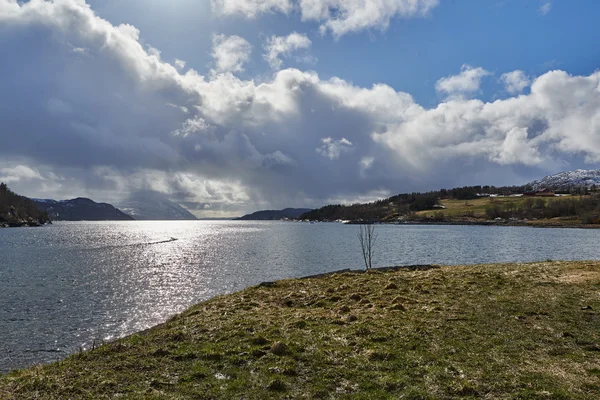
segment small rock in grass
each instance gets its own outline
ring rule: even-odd
[[[289,351],[288,347],[284,343],[278,342],[274,343],[270,350],[273,354],[280,356],[282,356],[288,353]]]

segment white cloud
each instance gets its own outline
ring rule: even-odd
[[[18,166],[10,167],[0,168],[0,181],[8,184],[25,180],[42,180],[44,179],[41,175],[37,169],[24,165],[16,165]]]
[[[265,60],[268,62],[272,69],[277,70],[281,69],[283,62],[280,56],[289,56],[294,51],[301,49],[308,49],[312,44],[311,40],[305,35],[294,32],[287,36],[272,36],[268,38],[264,46],[266,52],[264,56]]]
[[[339,140],[335,140],[330,137],[321,139],[322,146],[316,149],[317,153],[331,160],[336,160],[340,158],[341,154],[350,151],[352,144],[349,140],[343,138]]]
[[[321,22],[321,32],[329,31],[338,38],[346,34],[371,28],[386,29],[393,18],[398,17],[424,17],[439,4],[439,0],[374,0],[370,1],[358,0],[299,0],[303,20],[308,21],[312,20]]]
[[[133,189],[155,189],[189,205],[211,203],[211,211],[223,213],[253,209],[257,204],[278,207],[301,201],[308,206],[318,206],[330,199],[352,199],[379,191],[423,190],[474,183],[495,183],[509,174],[523,180],[547,171],[600,162],[600,71],[584,76],[572,76],[562,71],[550,71],[534,79],[527,94],[489,102],[454,95],[430,109],[419,104],[410,95],[383,84],[363,88],[338,78],[323,79],[313,72],[285,69],[262,81],[244,80],[227,73],[204,76],[191,69],[184,73],[159,58],[157,53],[140,44],[139,31],[130,25],[112,26],[78,0],[18,3],[0,0],[1,39],[6,31],[19,47],[0,47],[5,57],[0,67],[14,70],[23,65],[30,66],[11,79],[0,80],[0,118],[2,122],[0,156],[3,177],[21,177],[13,183],[29,195],[43,197],[35,170],[51,185],[49,172],[62,177],[60,193],[79,194],[106,201],[108,196],[124,196]],[[464,67],[460,75],[438,81],[439,90],[448,94],[474,94],[479,88],[481,79],[489,73],[483,69]],[[65,43],[88,49],[90,57],[75,55]],[[3,171],[16,165],[29,166],[30,172]],[[42,52],[22,50],[31,47],[48,49]],[[8,166],[4,162],[10,157],[19,157]],[[44,34],[31,35],[33,28]],[[44,146],[31,146],[43,140]]]
[[[461,67],[461,72],[457,75],[450,76],[439,79],[436,84],[436,90],[451,96],[454,95],[468,95],[479,91],[482,79],[491,73],[480,67],[474,68],[466,64]]]
[[[185,137],[191,134],[195,134],[200,133],[209,129],[209,125],[206,122],[202,117],[194,117],[196,118],[186,120],[179,129],[173,131],[173,134],[176,135]]]
[[[424,110],[415,118],[398,124],[384,133],[375,135],[375,139],[395,150],[399,156],[417,167],[427,165],[427,160],[440,162],[444,160],[464,160],[475,157],[484,157],[491,162],[501,164],[550,166],[562,159],[584,155],[588,163],[600,161],[600,79],[600,71],[585,77],[573,77],[561,71],[551,71],[534,80],[529,95],[486,103],[479,100],[452,100],[441,104],[434,109]]]
[[[538,10],[540,14],[540,15],[544,16],[548,14],[551,11],[552,5],[550,1],[544,1],[542,5],[540,6]]]
[[[292,10],[293,4],[291,0],[211,0],[211,3],[214,10],[223,15],[233,15],[238,14],[249,18],[253,18],[260,14],[279,12],[287,14]]]
[[[503,165],[518,164],[520,163],[526,165],[536,165],[542,162],[539,151],[535,145],[532,146],[528,139],[528,129],[523,127],[524,128],[513,128],[507,132],[504,140],[501,145],[497,147],[495,152],[491,152],[489,157],[491,161],[493,161]]]
[[[175,59],[175,66],[179,69],[184,69],[186,65],[186,62],[182,60],[178,59]]]
[[[338,38],[346,34],[372,28],[385,29],[393,18],[400,17],[406,18],[413,17],[422,17],[428,15],[430,11],[438,5],[439,0],[306,0],[212,0],[213,9],[223,15],[240,15],[250,18],[255,18],[258,14],[280,12],[288,15],[292,10],[297,9],[300,13],[303,21],[316,21],[321,23],[320,29],[323,33],[330,32]]]
[[[517,94],[522,92],[525,88],[529,86],[530,80],[522,70],[516,70],[511,72],[502,74],[500,79],[503,83],[505,87],[505,90],[511,94]]]
[[[215,67],[217,72],[240,72],[244,71],[244,65],[249,61],[252,51],[252,47],[249,42],[241,37],[235,35],[231,36],[221,35],[213,36],[213,46],[212,55],[215,61]]]

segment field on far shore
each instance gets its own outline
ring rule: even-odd
[[[497,205],[503,207],[507,204],[513,204],[517,207],[521,207],[527,199],[532,199],[536,200],[541,198],[547,202],[551,202],[563,199],[568,199],[573,197],[570,196],[566,197],[491,197],[468,200],[445,199],[440,200],[440,204],[446,208],[440,209],[420,211],[415,214],[419,217],[434,217],[441,214],[447,219],[459,221],[486,221],[490,219],[486,214],[486,209],[492,206]],[[561,226],[562,225],[577,225],[581,224],[580,218],[573,216],[550,219],[543,219],[524,221],[529,225]],[[581,196],[585,198],[590,196]]]
[[[364,272],[342,272],[320,277],[282,281],[258,286],[200,303],[162,325],[50,365],[34,367],[0,376],[0,399],[189,399],[589,399],[600,398],[600,262],[549,262],[442,267],[417,270],[395,269]]]

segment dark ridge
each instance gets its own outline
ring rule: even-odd
[[[61,221],[129,221],[134,219],[108,203],[97,203],[90,199],[86,198],[74,198],[76,199],[59,201],[48,199],[34,199],[36,206],[47,213],[52,220]]]
[[[236,219],[234,220],[273,220],[294,219],[298,219],[302,215],[308,212],[312,211],[312,209],[305,209],[287,208],[282,210],[264,210],[255,212]]]

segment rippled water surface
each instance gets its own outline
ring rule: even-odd
[[[91,344],[95,340],[110,340],[153,326],[193,304],[220,294],[235,291],[265,281],[304,276],[346,268],[360,268],[362,263],[357,238],[357,227],[350,225],[271,222],[196,221],[192,222],[141,222],[59,223],[43,228],[0,229],[0,372],[40,362],[54,361]],[[378,238],[374,262],[375,266],[436,263],[451,264],[515,261],[599,259],[600,230],[544,229],[513,227],[451,226],[384,226],[377,226]]]

